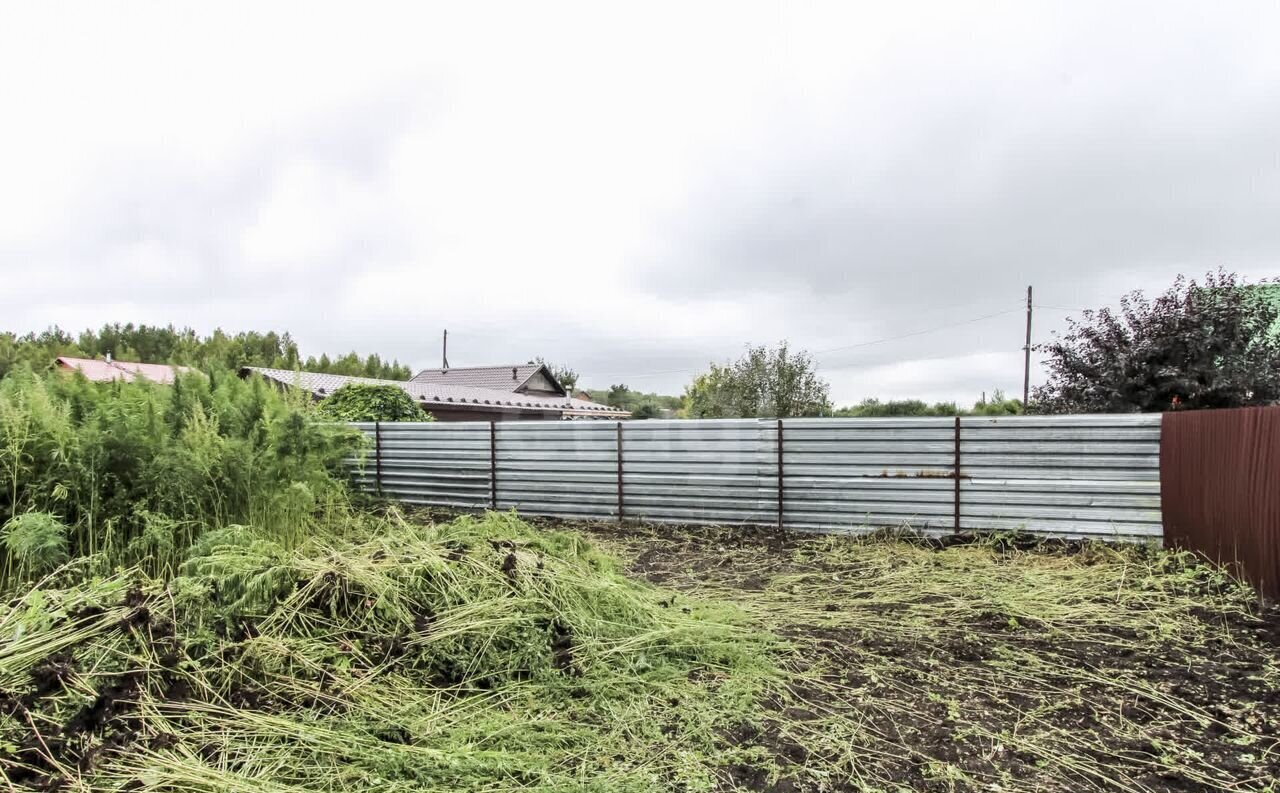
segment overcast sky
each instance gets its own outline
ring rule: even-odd
[[[540,356],[578,368],[585,384],[677,392],[706,363],[736,357],[747,343],[789,342],[814,352],[838,404],[869,396],[969,400],[996,387],[1019,393],[1026,284],[1035,284],[1037,340],[1060,328],[1069,310],[1108,304],[1130,289],[1162,290],[1175,275],[1224,266],[1256,279],[1280,274],[1280,4],[1270,3],[1072,3],[746,3],[523,3],[355,4],[6,3],[0,11],[0,329],[24,332],[56,324],[72,330],[120,321],[292,332],[306,353],[377,352],[418,366],[439,365],[439,330],[449,328],[452,365],[505,364]]]

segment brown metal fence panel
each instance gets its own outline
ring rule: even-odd
[[[1197,551],[1218,562],[1231,566],[1255,585],[1266,598],[1280,598],[1280,406],[1274,407],[1168,413],[1163,415],[1160,453],[1162,508],[1166,544]]]

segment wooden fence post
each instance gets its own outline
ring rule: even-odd
[[[380,421],[375,421],[375,489],[380,498],[382,495],[382,475],[381,444]]]
[[[492,419],[489,423],[490,453],[490,509],[496,511],[497,509],[497,468],[496,445],[496,423]]]
[[[779,531],[783,530],[784,524],[784,454],[783,449],[784,435],[783,421],[780,417],[777,421],[777,527]]]
[[[958,534],[961,530],[961,418],[956,416],[954,422],[953,480],[954,487],[953,496],[953,532]]]
[[[618,521],[620,525],[624,522],[624,495],[623,472],[623,422],[619,420],[616,426],[616,477]]]

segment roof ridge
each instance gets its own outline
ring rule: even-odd
[[[569,411],[618,412],[610,406],[580,400],[567,396],[545,396],[537,394],[528,394],[484,386],[433,381],[401,381],[266,367],[244,366],[241,371],[254,371],[285,385],[296,385],[319,395],[325,395],[347,383],[356,382],[396,386],[406,391],[419,402],[441,404],[485,404],[521,408]]]
[[[522,363],[522,364],[489,365],[477,366],[460,366],[438,367],[426,367],[421,371],[462,371],[488,369],[535,368],[540,368],[541,364]]]

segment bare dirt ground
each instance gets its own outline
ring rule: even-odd
[[[759,791],[915,790],[936,791],[1280,791],[1280,610],[1262,608],[1228,576],[1183,554],[1087,545],[1036,546],[992,541],[941,545],[891,539],[861,540],[738,529],[624,527],[602,524],[574,527],[623,560],[630,574],[689,596],[730,600],[777,637],[788,682],[765,700],[758,716],[723,735],[727,745],[754,747],[758,762],[736,762],[722,769],[722,788]]]

